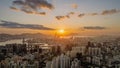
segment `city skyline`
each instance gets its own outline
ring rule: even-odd
[[[119,21],[120,15],[120,9],[119,5],[120,1],[118,0],[78,0],[38,0],[1,0],[0,5],[0,27],[0,33],[8,33],[12,34],[25,33],[38,33],[51,34],[55,33],[56,30],[64,29],[67,32],[72,34],[85,35],[119,35],[120,33],[119,28],[120,30],[120,19]]]

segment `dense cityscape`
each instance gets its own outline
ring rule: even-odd
[[[20,44],[19,42],[19,44],[15,42],[10,44],[5,44],[7,45],[0,46],[0,68],[120,68],[120,38],[112,38],[108,40],[104,39],[104,40],[101,38],[102,41],[95,41],[94,38],[84,37],[78,37],[60,38],[56,37],[54,38],[48,38],[44,39],[40,38],[28,39],[27,40],[24,38],[22,39],[22,43]],[[97,39],[99,40],[98,37]]]

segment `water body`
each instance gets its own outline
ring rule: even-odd
[[[6,41],[4,42],[0,42],[0,46],[5,46],[7,44],[11,44],[15,43],[22,44],[22,39],[15,39],[13,40]]]

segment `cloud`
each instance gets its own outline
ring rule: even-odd
[[[87,26],[83,27],[83,29],[94,30],[101,30],[106,29],[106,27],[96,26]]]
[[[65,19],[65,16],[56,16],[57,21],[58,20],[62,20]]]
[[[12,7],[11,5],[10,9],[17,11],[20,10],[15,7]]]
[[[92,13],[89,15],[93,16],[98,15],[98,13]]]
[[[71,13],[68,13],[68,15],[72,15],[76,13],[73,12],[69,12]]]
[[[13,10],[18,11],[23,11],[28,14],[33,14],[42,15],[46,15],[46,12],[35,12],[27,10],[22,9],[20,10],[14,7],[9,7]]]
[[[77,9],[78,7],[78,5],[76,4],[72,4],[72,6],[71,4],[72,8]]]
[[[86,15],[83,13],[81,14],[79,14],[78,17],[80,17],[80,18]]]
[[[110,10],[105,10],[100,13],[96,12],[90,13],[81,13],[79,14],[75,12],[69,12],[65,15],[60,16],[56,16],[54,17],[58,20],[61,20],[68,19],[72,17],[72,15],[77,15],[77,17],[81,18],[85,16],[92,16],[105,15],[118,13],[120,12],[120,10],[112,9]]]
[[[100,14],[103,15],[107,15],[112,14],[119,13],[120,11],[115,9],[110,9],[112,10],[105,10]]]
[[[73,16],[70,16],[75,14],[75,12],[69,12],[68,14],[60,16],[56,16],[54,17],[58,20],[61,20],[68,19],[72,17]],[[86,15],[83,13],[81,14],[79,14],[78,17],[80,17],[80,18]]]
[[[34,11],[30,11],[26,9],[22,9],[20,10],[28,14],[34,14],[35,12]]]
[[[1,20],[2,23],[0,23],[0,26],[8,28],[24,28],[31,29],[44,30],[54,30],[54,29],[46,27],[42,26],[44,25],[40,25],[28,24],[21,24],[14,22],[7,21]]]
[[[68,15],[64,15],[66,16],[56,16],[55,18],[58,20],[63,20],[71,17]]]
[[[36,14],[42,15],[46,15],[46,13],[44,12],[40,12]]]
[[[70,16],[68,15],[65,16],[68,18],[70,18]]]
[[[14,0],[12,3],[12,7],[9,7],[14,10],[14,9],[18,9],[24,12],[30,14],[34,14],[32,13],[37,14],[41,12],[39,11],[45,8],[50,9],[50,10],[54,9],[54,7],[50,2],[49,4],[47,0]],[[43,13],[42,12],[42,14],[43,14]]]

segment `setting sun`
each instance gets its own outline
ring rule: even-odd
[[[60,29],[58,32],[61,34],[62,34],[66,31],[64,29]]]

